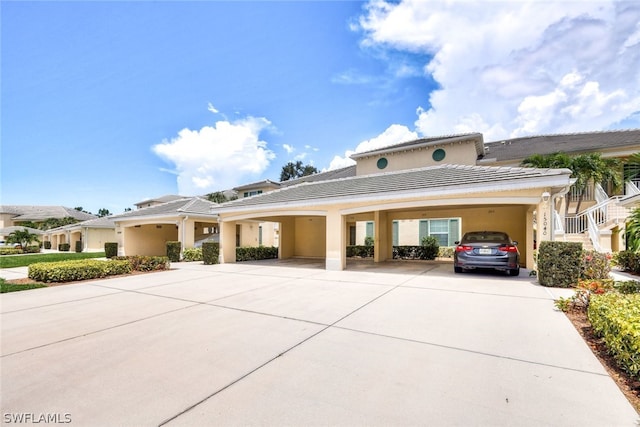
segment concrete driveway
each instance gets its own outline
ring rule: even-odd
[[[524,273],[518,278],[492,274],[453,274],[451,264],[431,263],[354,263],[344,272],[325,271],[317,264],[263,262],[206,266],[199,263],[177,263],[171,271],[5,294],[1,295],[2,327],[1,372],[3,424],[47,418],[82,426],[359,425],[634,426],[640,418],[566,318],[553,307],[554,290],[542,288]]]

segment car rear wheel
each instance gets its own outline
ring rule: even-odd
[[[457,273],[462,273],[462,271],[463,271],[461,267],[454,267],[454,272]]]
[[[508,270],[508,274],[511,276],[519,276],[520,272],[520,268],[518,266],[518,268],[510,270]]]

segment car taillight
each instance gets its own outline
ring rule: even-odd
[[[512,245],[507,245],[509,246],[503,246],[499,248],[500,251],[505,252],[517,252],[517,247]]]
[[[462,246],[460,245],[456,247],[456,252],[460,252],[469,251],[473,249],[471,246]]]

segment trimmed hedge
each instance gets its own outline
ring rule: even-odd
[[[71,260],[73,261],[51,262],[46,262],[31,264],[28,269],[28,277],[33,280],[46,283],[53,282],[63,282],[83,280],[101,278],[113,275],[126,274],[132,271],[131,264],[127,261],[113,260],[109,261],[91,260]]]
[[[121,256],[113,258],[119,261],[129,261],[132,271],[140,271],[144,272],[153,271],[168,270],[170,267],[170,262],[168,257],[162,256],[141,256],[138,255],[134,256]]]
[[[76,241],[75,244],[75,252],[78,253],[82,252],[83,250],[83,246],[81,241]]]
[[[68,252],[70,249],[70,244],[66,243],[63,243],[58,245],[58,251],[64,252]]]
[[[612,261],[616,265],[625,271],[628,271],[634,273],[640,273],[640,254],[632,251],[625,250],[614,254]]]
[[[597,334],[602,337],[608,349],[620,367],[634,378],[640,381],[640,294],[625,295],[614,293],[609,293],[602,295],[596,295],[592,296],[587,312],[589,320]]]
[[[43,246],[44,244],[44,249],[51,249],[52,244],[51,241],[44,241]]]
[[[346,257],[361,257],[365,258],[374,256],[374,246],[370,245],[350,245],[346,247]]]
[[[202,247],[202,252],[203,260],[204,264],[208,265],[217,264],[219,263],[219,243],[215,242],[203,242]]]
[[[259,260],[266,259],[278,259],[278,247],[257,246],[259,247],[236,247],[236,262],[247,261]]]
[[[167,241],[166,244],[166,254],[170,261],[173,262],[180,262],[181,242],[177,241]]]
[[[116,242],[106,242],[104,245],[105,254],[106,258],[113,258],[117,256],[118,252],[118,243]]]
[[[203,260],[203,256],[202,249],[200,248],[186,248],[183,252],[183,256],[182,260],[188,262],[198,261],[202,261]]]
[[[0,255],[14,255],[21,254],[24,252],[20,249],[9,247],[5,247],[7,248],[0,248]]]
[[[583,263],[582,248],[582,243],[568,242],[544,241],[540,243],[538,255],[538,272],[537,274],[540,285],[544,286],[561,287],[571,287],[575,286],[580,278]]]

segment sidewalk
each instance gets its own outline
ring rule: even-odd
[[[0,278],[7,280],[13,280],[27,278],[28,276],[28,267],[16,267],[12,268],[0,268]]]

